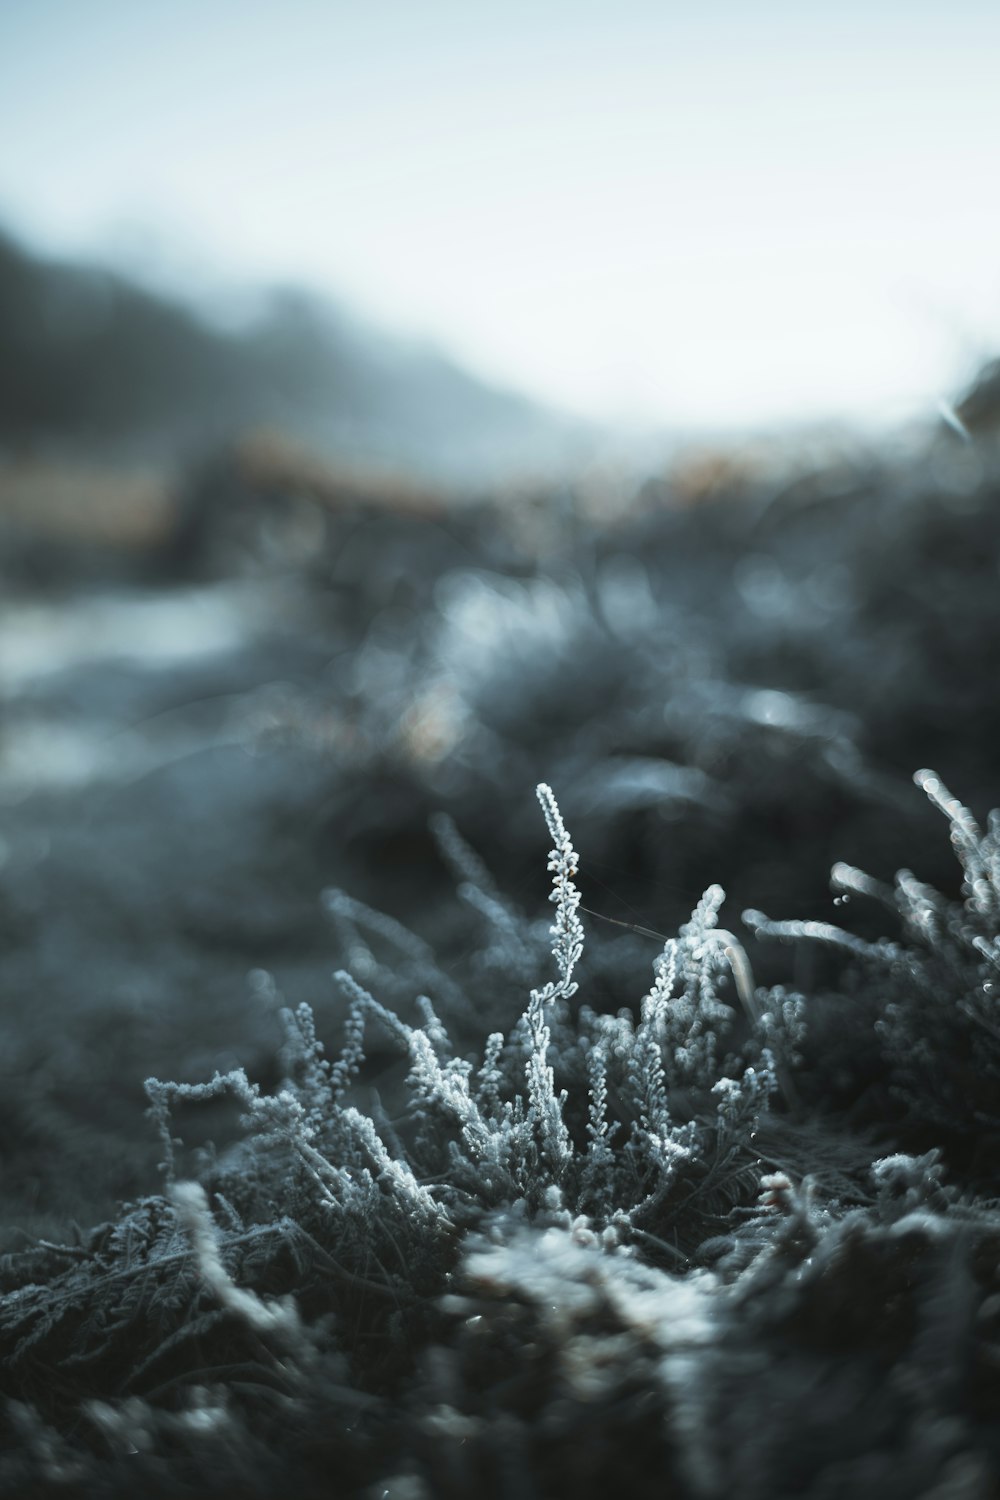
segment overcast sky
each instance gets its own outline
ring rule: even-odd
[[[994,0],[840,0],[836,6],[811,0],[619,0],[601,5],[579,0],[283,0],[3,0],[0,4],[0,219],[44,248],[139,257],[149,275],[303,279],[393,329],[430,336],[484,374],[587,413],[714,426],[847,414],[880,420],[933,401],[1000,344],[1000,5]]]

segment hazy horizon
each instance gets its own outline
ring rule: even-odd
[[[39,0],[0,22],[0,211],[5,227],[47,254],[96,255],[172,291],[298,282],[399,336],[429,340],[488,381],[597,420],[708,429],[843,418],[877,422],[928,410],[1000,345],[1000,212],[990,194],[1000,103],[993,81],[1000,17],[989,5],[959,0],[944,17],[929,3],[846,4],[831,16],[780,3],[706,5],[693,14],[673,4],[463,6],[441,0],[414,9],[390,2],[375,10],[294,0],[279,14],[265,5],[152,0],[140,10],[103,0],[80,9],[63,0]]]

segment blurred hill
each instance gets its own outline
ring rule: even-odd
[[[308,294],[286,289],[270,292],[255,320],[237,333],[213,326],[191,308],[94,264],[40,258],[0,232],[0,441],[13,456],[48,454],[172,466],[202,454],[246,429],[263,425],[277,427],[336,459],[391,465],[443,483],[492,482],[517,470],[562,467],[595,437],[585,423],[543,409],[522,396],[490,386],[430,347],[391,339]]]

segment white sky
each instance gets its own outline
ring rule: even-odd
[[[1000,3],[982,0],[823,0],[612,0],[283,0],[0,0],[0,219],[49,250],[145,251],[149,274],[195,268],[242,279],[304,279],[391,328],[430,336],[481,372],[569,407],[604,416],[715,426],[848,414],[879,420],[936,399],[1000,344]]]

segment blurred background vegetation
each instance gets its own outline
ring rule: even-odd
[[[711,880],[726,885],[730,927],[748,904],[785,916],[830,916],[829,865],[847,858],[884,877],[920,856],[920,876],[954,890],[948,845],[909,777],[929,763],[979,812],[1000,801],[996,761],[1000,441],[998,226],[987,183],[997,95],[986,62],[996,19],[969,0],[952,10],[944,40],[932,6],[883,4],[809,22],[781,4],[709,7],[703,16],[632,0],[614,20],[574,7],[382,7],[378,23],[348,6],[295,3],[279,24],[256,8],[44,4],[4,13],[0,270],[0,1028],[5,1058],[0,1140],[8,1237],[103,1214],[118,1197],[153,1188],[155,1148],[140,1119],[147,1074],[195,1080],[240,1062],[272,1078],[279,1035],[270,983],[337,1026],[329,970],[352,959],[319,900],[335,884],[410,923],[459,967],[478,946],[429,826],[446,810],[517,902],[542,911],[547,890],[532,787],[550,781],[584,858],[586,902],[609,916],[672,932]],[[609,1008],[640,994],[650,944],[606,930],[590,947]],[[887,1107],[875,1080],[845,1104],[868,1120]],[[774,949],[752,955],[762,978],[781,979],[792,960]],[[234,1123],[207,1115],[195,1129],[223,1138]]]

